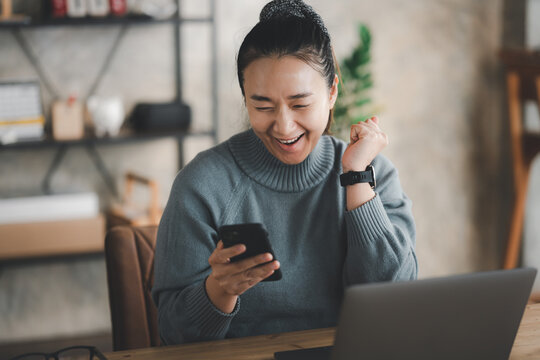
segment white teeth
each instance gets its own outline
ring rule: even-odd
[[[302,134],[297,137],[293,139],[287,140],[276,139],[281,143],[284,144],[291,144],[297,141],[303,134]]]

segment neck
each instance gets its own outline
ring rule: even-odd
[[[317,185],[325,178],[331,170],[334,164],[334,149],[331,138],[327,136],[322,136],[313,150],[303,162],[293,165],[284,164],[270,153],[262,142],[251,129],[231,138],[229,142],[229,146],[238,164],[244,173],[256,182],[264,186],[280,192],[296,192],[303,191]]]

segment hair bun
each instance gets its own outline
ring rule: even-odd
[[[265,22],[277,18],[287,18],[294,17],[310,19],[320,27],[324,34],[328,36],[328,32],[320,16],[316,13],[312,7],[301,0],[273,0],[264,6],[260,14],[260,22]]]
[[[305,18],[303,6],[307,6],[302,1],[290,0],[273,0],[265,5],[260,14],[260,22],[267,21],[273,18],[281,18],[296,17]]]

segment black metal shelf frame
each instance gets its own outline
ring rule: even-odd
[[[54,27],[77,26],[91,26],[95,25],[102,26],[111,26],[131,24],[132,25],[151,25],[161,23],[169,23],[178,22],[182,23],[187,22],[212,22],[213,20],[211,16],[207,17],[180,17],[176,15],[174,17],[163,19],[154,19],[148,16],[136,16],[114,17],[116,16],[98,17],[68,18],[55,19],[42,21],[26,22],[19,22],[15,21],[9,22],[0,22],[0,29],[5,28],[33,28]]]
[[[74,141],[60,141],[48,140],[41,142],[22,143],[5,146],[0,145],[0,149],[15,149],[25,147],[55,146],[57,150],[42,182],[42,192],[51,193],[50,183],[53,175],[58,169],[69,148],[73,146],[84,146],[94,164],[113,196],[118,197],[118,192],[114,180],[97,149],[97,144],[105,143],[109,144],[128,141],[140,141],[145,139],[168,136],[173,136],[177,139],[179,168],[184,166],[183,151],[183,141],[186,136],[210,135],[217,144],[218,123],[217,54],[216,6],[215,0],[210,0],[210,16],[198,18],[181,18],[181,0],[177,0],[177,11],[173,18],[162,20],[156,20],[146,17],[133,17],[119,18],[115,17],[97,18],[67,19],[36,23],[0,23],[0,31],[3,29],[10,30],[21,49],[35,70],[46,89],[54,98],[59,98],[59,93],[48,79],[46,74],[38,58],[33,52],[29,44],[22,33],[22,29],[49,27],[82,26],[119,26],[120,28],[91,87],[87,96],[93,95],[101,82],[130,26],[148,25],[164,23],[172,23],[174,31],[174,46],[176,101],[182,102],[182,86],[181,27],[182,23],[209,23],[211,27],[211,67],[212,129],[207,132],[190,133],[186,132],[167,134],[151,134],[147,136],[131,135],[124,136],[119,139],[109,138],[98,139],[90,138]]]

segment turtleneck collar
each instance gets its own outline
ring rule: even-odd
[[[328,174],[333,169],[335,154],[335,149],[329,136],[322,136],[314,149],[303,162],[295,165],[288,165],[283,163],[271,154],[262,142],[251,129],[234,136],[229,140],[229,147],[236,161],[244,173],[258,183],[264,186],[280,192],[298,192],[306,190],[320,183]]]

